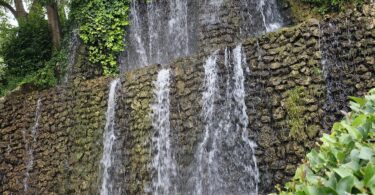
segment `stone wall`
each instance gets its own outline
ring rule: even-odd
[[[28,181],[29,188],[25,194],[80,194],[86,192],[96,192],[98,176],[98,161],[101,157],[102,133],[104,129],[108,79],[104,77],[75,84],[66,88],[57,88],[44,91],[23,94],[18,93],[8,96],[5,101],[1,101],[0,126],[0,184],[0,194],[24,194],[24,182],[27,165],[32,158],[25,145],[29,144],[33,155],[33,162]],[[35,126],[37,102],[40,98],[40,118],[34,138],[31,129]]]
[[[287,28],[255,38],[246,39],[242,44],[246,53],[248,70],[246,74],[247,110],[250,121],[249,129],[250,137],[258,143],[257,156],[261,176],[260,193],[272,192],[276,184],[282,184],[292,176],[297,165],[323,132],[328,132],[333,121],[341,118],[340,110],[347,110],[347,95],[360,96],[375,85],[375,20],[374,5],[365,5],[362,9],[348,12],[334,18],[328,18],[323,21],[311,20],[295,27]],[[67,86],[38,92],[24,93],[13,93],[0,102],[0,194],[23,194],[24,190],[23,181],[25,177],[27,163],[30,156],[24,145],[30,144],[33,150],[34,162],[30,173],[28,194],[97,194],[100,181],[99,176],[103,142],[102,137],[104,128],[110,78],[99,78],[91,80],[73,83]],[[116,110],[116,144],[113,149],[118,157],[115,162],[116,167],[110,170],[115,179],[115,185],[122,193],[133,194],[145,194],[149,189],[153,172],[150,162],[152,157],[151,140],[156,131],[152,127],[151,110],[150,106],[154,101],[153,91],[157,73],[162,67],[158,65],[154,65],[121,75],[121,86],[117,91],[118,98]],[[171,95],[171,137],[179,172],[181,173],[180,183],[188,183],[189,172],[197,146],[202,137],[203,130],[201,113],[202,99],[203,64],[210,50],[199,55],[176,60],[168,66],[172,71]],[[34,141],[31,132],[34,125],[38,98],[41,100],[39,124]],[[221,69],[218,74],[225,75],[224,60],[224,48],[220,48],[218,65]],[[234,39],[226,43],[229,50],[235,47]],[[179,189],[185,192],[187,185],[180,185]],[[290,129],[295,130],[294,136],[290,136]],[[295,118],[295,110],[298,110],[299,117]]]

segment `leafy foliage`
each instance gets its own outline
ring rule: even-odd
[[[300,195],[319,194],[330,194],[334,195],[349,194],[375,194],[375,87],[363,98],[350,97],[353,100],[350,104],[352,112],[347,115],[343,121],[334,124],[331,135],[324,134],[321,140],[322,142],[318,150],[312,150],[307,156],[307,161],[298,168],[292,181],[286,184],[286,190],[279,193],[283,195],[296,194]]]
[[[44,12],[41,6],[39,9],[29,14],[27,20],[20,21],[18,28],[7,25],[1,25],[1,39],[0,56],[2,56],[3,61],[1,66],[0,91],[1,96],[7,93],[17,87],[28,83],[38,88],[43,88],[51,86],[56,81],[52,65],[46,63],[51,59],[52,51],[51,34],[49,30],[48,24],[44,17]]]
[[[343,8],[345,4],[352,3],[361,3],[364,1],[362,0],[302,0],[302,1],[313,5],[317,8],[318,12],[323,13],[335,11],[339,11]]]
[[[43,17],[45,17],[42,15],[29,16],[29,18],[27,21],[20,23],[19,27],[13,29],[9,29],[9,37],[4,41],[0,50],[0,54],[4,59],[4,63],[7,64],[7,70],[8,74],[15,76],[24,76],[29,73],[37,70],[44,67],[44,62],[50,58],[52,53],[51,46],[52,48],[50,33],[47,22]]]
[[[127,0],[115,0],[111,1],[103,0],[93,0],[89,1],[85,0],[77,0],[73,2],[72,7],[76,9],[73,13],[73,17],[77,20],[80,25],[80,37],[87,46],[89,57],[89,61],[92,63],[101,65],[105,75],[110,75],[118,72],[117,58],[120,52],[124,50],[124,42],[125,28],[128,24],[129,26],[128,15],[129,4]]]

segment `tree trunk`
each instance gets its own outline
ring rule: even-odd
[[[17,20],[18,20],[22,18],[26,18],[27,17],[27,13],[24,7],[23,2],[22,0],[14,0],[15,7],[17,18],[16,16]]]
[[[61,36],[61,29],[58,12],[57,7],[58,6],[54,3],[53,3],[46,5],[48,19],[48,23],[50,27],[52,35],[52,39],[53,47],[54,49],[58,49],[60,48]]]

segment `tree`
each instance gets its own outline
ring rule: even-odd
[[[22,0],[13,0],[13,6],[12,4],[12,0],[0,0],[0,6],[1,6],[11,12],[16,19],[19,25],[23,22],[28,20],[28,15],[36,10],[38,5],[44,5],[47,11],[47,15],[49,27],[51,30],[53,49],[58,49],[60,48],[61,38],[61,27],[58,9],[58,5],[57,1],[49,0],[45,1],[41,0],[33,0],[30,2],[31,4],[29,12],[27,12],[24,6],[24,1]]]

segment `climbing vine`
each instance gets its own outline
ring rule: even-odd
[[[77,0],[72,2],[72,8],[75,8],[72,13],[79,26],[80,32],[80,36],[84,43],[86,44],[88,52],[88,58],[91,63],[100,65],[104,71],[104,75],[110,75],[118,73],[118,65],[117,61],[118,55],[124,50],[125,42],[124,44],[125,27],[129,25],[128,16],[129,4],[128,0],[114,0],[110,1],[104,0]]]

